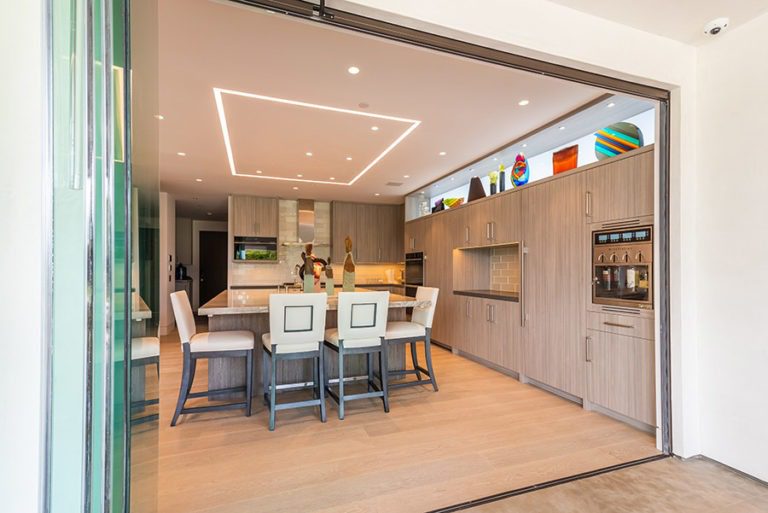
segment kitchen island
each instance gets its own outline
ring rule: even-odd
[[[248,330],[254,333],[255,339],[254,366],[254,394],[259,397],[263,392],[261,335],[269,331],[269,296],[278,290],[248,289],[223,291],[198,309],[198,314],[208,316],[208,331]],[[208,389],[213,390],[242,386],[245,382],[245,366],[243,358],[219,358],[209,360],[208,373]],[[290,385],[308,383],[312,381],[312,360],[280,361],[277,374],[277,385]],[[391,293],[390,298],[388,320],[406,320],[406,308],[421,308],[429,306],[429,301],[419,301],[414,298]],[[366,376],[364,355],[351,355],[345,359],[345,376]],[[404,370],[405,360],[405,345],[399,344],[389,348],[389,362],[390,370]],[[328,307],[326,319],[326,328],[337,327],[337,314],[338,296],[328,296]],[[326,362],[327,375],[332,379],[338,378],[338,365],[335,358],[328,358]],[[369,290],[362,288],[356,288],[360,292]]]

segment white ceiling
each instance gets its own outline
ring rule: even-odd
[[[552,2],[645,31],[690,44],[699,45],[715,39],[703,33],[704,24],[716,18],[725,17],[730,18],[729,30],[749,21],[764,12],[768,11],[768,0],[592,0],[548,0]]]
[[[205,0],[164,0],[159,3],[159,52],[160,154],[161,189],[176,196],[178,215],[226,218],[226,195],[236,193],[293,198],[401,203],[403,195],[552,120],[602,95],[603,90],[408,46],[237,5]],[[214,93],[215,87],[239,93],[222,95],[221,105],[233,156],[230,162]],[[148,132],[134,134],[135,145],[150,144]],[[298,181],[305,180],[348,183],[369,167],[352,185]],[[274,99],[307,103],[339,110],[313,108]],[[362,70],[355,77],[346,71],[352,64]],[[522,98],[531,101],[526,107],[517,105]],[[133,20],[141,30],[142,19]]]

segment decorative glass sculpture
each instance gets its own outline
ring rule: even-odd
[[[578,165],[578,145],[574,145],[562,149],[553,153],[553,174],[561,173],[576,168]]]
[[[514,164],[512,170],[512,180],[515,187],[527,184],[529,180],[529,167],[527,159],[523,153],[520,153],[516,155]]]
[[[618,122],[607,127],[595,133],[596,138],[595,145],[595,153],[598,160],[602,160],[608,158],[642,147],[644,144],[643,134],[639,127],[631,123],[623,122]]]

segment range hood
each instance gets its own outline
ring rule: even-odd
[[[314,200],[304,199],[297,200],[298,237],[298,241],[286,241],[281,244],[284,246],[303,246],[310,242],[316,246],[329,246],[330,244],[326,242],[315,243],[315,204]]]

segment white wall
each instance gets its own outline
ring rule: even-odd
[[[768,278],[768,157],[763,139],[768,118],[768,13],[748,24],[722,35],[717,41],[702,48],[699,55],[698,138],[699,163],[697,212],[699,217],[698,256],[696,301],[701,324],[700,333],[701,446],[703,454],[768,481],[768,330],[766,326]]]
[[[166,192],[161,192],[159,206],[159,246],[160,262],[159,283],[160,294],[159,331],[160,335],[165,335],[171,332],[175,326],[175,322],[169,294],[175,291],[175,265],[176,261],[175,254],[176,234],[175,199]]]
[[[695,150],[696,104],[696,48],[541,0],[419,0],[330,0],[330,6],[494,48],[647,84],[664,86],[672,90],[671,173],[671,302],[673,434],[675,453],[686,457],[700,454],[699,434],[697,317],[694,297],[696,286],[696,196],[697,162]]]
[[[0,315],[0,402],[2,409],[0,420],[0,510],[9,513],[32,513],[40,510],[41,457],[42,441],[43,326],[46,313],[43,308],[47,284],[43,281],[46,247],[43,242],[46,232],[44,218],[48,202],[44,177],[47,173],[45,136],[46,130],[43,19],[43,1],[5,2],[0,7],[0,66],[4,72],[0,84],[0,218],[4,220],[0,225],[0,281],[2,288]]]

